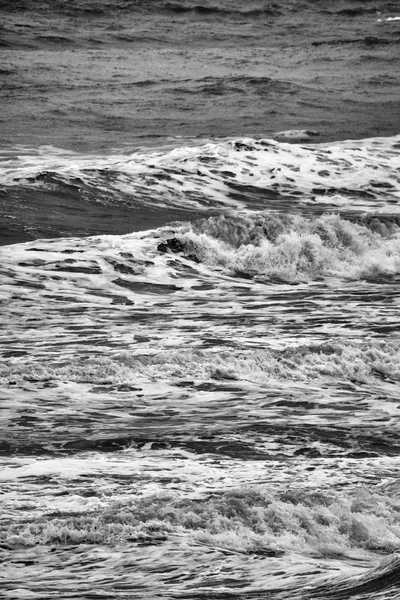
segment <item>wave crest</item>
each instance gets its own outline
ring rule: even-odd
[[[383,553],[398,550],[400,541],[399,500],[367,488],[361,488],[348,495],[332,491],[328,493],[299,489],[286,490],[279,494],[269,491],[266,487],[257,486],[252,488],[237,488],[205,498],[182,498],[169,494],[96,502],[91,513],[83,511],[75,516],[56,514],[39,523],[30,523],[16,530],[5,523],[0,532],[0,539],[9,545],[105,543],[130,540],[139,542],[165,540],[171,535],[180,535],[211,547],[249,554],[278,555],[284,552],[300,551],[316,556],[339,556],[355,549]]]
[[[0,180],[2,186],[46,187],[63,184],[83,189],[83,196],[97,203],[125,203],[130,206],[175,206],[193,211],[217,209],[300,211],[307,207],[312,211],[331,210],[381,212],[399,213],[400,183],[398,174],[399,136],[395,137],[302,146],[269,140],[241,139],[208,143],[204,145],[161,149],[156,152],[138,152],[105,156],[87,155],[82,156],[47,147],[37,150],[18,148],[2,157],[4,168]],[[264,78],[240,78],[240,85],[278,85]]]
[[[393,277],[400,273],[400,230],[395,223],[391,229],[384,227],[373,231],[368,226],[350,222],[336,215],[324,215],[310,220],[299,215],[259,213],[255,215],[233,217],[217,216],[183,226],[176,236],[185,255],[209,266],[222,268],[234,274],[265,279],[279,279],[292,282],[316,279],[328,276],[342,277],[352,279],[378,279],[382,276]]]
[[[377,381],[400,382],[400,344],[397,340],[385,341],[374,340],[363,344],[335,341],[322,344],[312,344],[289,347],[283,350],[274,350],[270,349],[251,351],[245,349],[241,352],[225,350],[219,352],[187,349],[179,351],[162,351],[152,354],[136,354],[129,352],[123,352],[113,358],[103,357],[70,360],[61,365],[28,361],[20,362],[11,361],[0,363],[0,380],[5,384],[13,385],[24,380],[37,381],[66,380],[83,383],[104,383],[115,385],[140,382],[143,378],[177,380],[188,377],[203,380],[244,380],[262,384],[277,381],[316,381],[321,380],[356,381],[362,383]]]

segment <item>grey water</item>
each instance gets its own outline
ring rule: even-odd
[[[0,246],[0,598],[249,599],[395,599],[400,596],[399,389],[400,174],[399,83],[400,9],[397,2],[344,0],[265,1],[191,0],[143,2],[139,0],[7,1],[0,2]]]

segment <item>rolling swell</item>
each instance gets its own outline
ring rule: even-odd
[[[147,12],[168,12],[177,14],[192,13],[199,15],[238,15],[256,17],[263,15],[273,15],[281,13],[278,6],[275,2],[268,6],[249,8],[234,8],[224,1],[210,5],[206,3],[202,4],[195,4],[183,2],[171,2],[163,0],[157,0],[150,5],[144,0],[119,0],[115,2],[111,0],[74,0],[66,4],[59,0],[52,2],[48,0],[40,0],[33,5],[29,0],[19,0],[15,2],[3,0],[2,8],[10,12],[23,11],[46,12],[50,11],[55,13],[68,15],[83,14],[94,16],[100,16],[115,13],[142,11]]]
[[[315,598],[328,598],[334,600],[346,600],[363,595],[369,595],[375,593],[385,593],[390,595],[384,595],[388,600],[396,598],[400,585],[400,557],[396,554],[386,559],[384,559],[379,566],[369,571],[360,577],[355,577],[322,587],[314,588],[313,593]]]
[[[266,15],[273,16],[281,14],[279,7],[275,3],[270,6],[259,8],[247,8],[237,9],[227,6],[194,5],[168,2],[163,5],[165,10],[175,13],[196,13],[200,15],[225,15],[247,17],[258,17]]]
[[[180,147],[153,152],[135,152],[130,154],[84,155],[64,152],[55,148],[47,148],[39,152],[27,148],[4,157],[4,168],[0,184],[9,189],[16,186],[53,188],[59,185],[81,190],[83,196],[97,203],[121,203],[135,207],[164,206],[194,211],[216,209],[274,210],[285,211],[289,209],[307,212],[332,210],[349,212],[396,213],[400,210],[400,179],[396,168],[399,152],[398,137],[345,142],[333,144],[311,144],[306,146],[278,142],[271,139],[256,140],[249,138],[215,142],[193,147]],[[239,78],[233,80],[233,85],[262,87],[276,84],[265,78]],[[210,94],[224,94],[224,88],[219,82],[210,81]]]
[[[381,18],[371,12],[374,6],[350,2],[333,8],[326,2],[296,2],[288,0],[280,4],[253,0],[243,4],[221,0],[199,2],[179,0],[145,2],[138,0],[112,2],[108,0],[41,1],[35,3],[20,0],[2,3],[4,18],[0,43],[4,49],[4,63],[10,67],[2,94],[5,118],[3,122],[5,144],[12,144],[16,134],[22,143],[56,144],[68,148],[93,150],[145,140],[150,145],[156,136],[219,137],[258,135],[265,137],[292,127],[319,131],[323,140],[367,137],[378,134],[393,135],[398,127],[397,98],[392,81],[377,88],[372,79],[386,70],[396,74],[398,36],[395,18],[396,9],[392,2],[380,2]],[[196,80],[211,73],[221,81],[233,73],[251,77],[269,77],[282,85],[237,86],[244,97],[235,98],[235,85],[217,86],[215,95],[206,85],[203,93]],[[148,81],[158,81],[159,85],[132,89],[131,83],[143,78],[144,71]],[[30,65],[31,49],[41,53],[41,60]],[[182,74],[181,92],[176,93],[176,74]],[[85,68],[95,54],[89,77]],[[129,61],[132,51],[139,53],[136,61]],[[113,71],[113,78],[106,78],[104,74]],[[74,50],[73,61],[66,50]],[[44,105],[42,101],[44,94],[50,101]],[[337,60],[341,69],[333,68]],[[121,56],[126,68],[121,68]],[[50,77],[42,77],[47,70]]]
[[[200,80],[193,80],[190,85],[173,88],[173,91],[180,94],[200,94],[206,96],[214,96],[238,94],[247,94],[245,95],[255,94],[264,98],[268,95],[280,93],[295,94],[298,90],[298,86],[288,81],[275,80],[270,77],[256,77],[241,75],[243,76],[236,76],[219,78],[210,76],[204,78]]]

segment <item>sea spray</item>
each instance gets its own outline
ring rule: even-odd
[[[386,341],[372,340],[359,343],[343,342],[334,339],[328,343],[292,346],[282,350],[267,349],[261,350],[209,351],[190,349],[149,353],[132,352],[116,353],[115,357],[87,357],[59,362],[47,361],[46,365],[39,361],[20,359],[3,361],[0,366],[0,378],[6,384],[27,381],[48,381],[67,380],[82,383],[114,384],[133,383],[154,378],[176,379],[191,377],[198,380],[241,380],[262,383],[277,381],[356,381],[363,383],[385,380],[394,383],[400,381],[400,343],[396,340]]]
[[[278,556],[284,553],[299,552],[321,557],[345,555],[352,552],[385,554],[397,551],[400,545],[399,499],[376,490],[361,487],[351,493],[337,492],[327,493],[293,487],[276,493],[262,486],[239,488],[200,499],[179,497],[169,494],[151,496],[99,499],[95,497],[77,500],[72,511],[68,504],[42,520],[1,526],[1,542],[11,548],[15,545],[30,545],[143,543],[156,544],[176,535],[185,537],[190,544],[201,543],[211,547],[248,554]]]
[[[398,275],[400,268],[400,237],[397,225],[393,233],[373,232],[366,226],[345,220],[337,215],[324,215],[320,217],[309,219],[296,215],[280,215],[265,213],[238,217],[212,217],[187,226],[181,233],[178,228],[176,235],[187,255],[211,267],[222,267],[228,272],[261,278],[279,278],[285,281],[305,281],[327,276],[343,277],[351,279],[377,279],[381,276]]]

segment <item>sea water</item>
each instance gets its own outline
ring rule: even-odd
[[[400,150],[398,89],[399,7],[389,2],[196,2],[75,0],[71,2],[2,2],[1,131],[0,159],[1,245],[0,598],[145,598],[306,600],[400,598],[400,490],[400,390],[399,293],[400,271]]]

